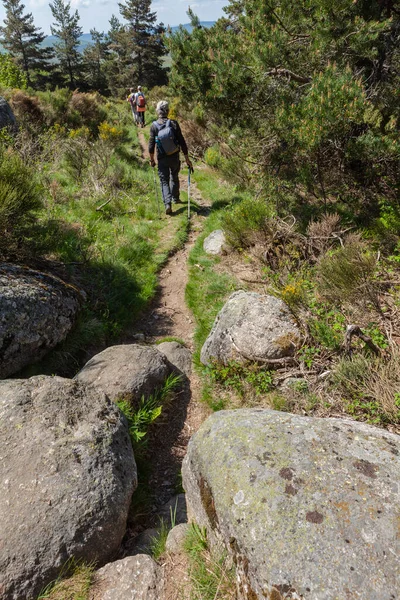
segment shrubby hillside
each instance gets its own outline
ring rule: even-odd
[[[248,373],[242,365],[230,364],[212,372],[216,381],[242,397],[249,387],[256,403],[258,394],[270,387],[270,403],[275,407],[328,415],[346,412],[354,417],[385,425],[399,423],[399,299],[400,221],[399,188],[400,162],[398,89],[400,81],[400,13],[392,2],[353,2],[349,0],[301,2],[263,2],[243,0],[230,2],[223,17],[209,30],[202,28],[195,15],[191,13],[193,32],[189,34],[181,28],[168,42],[173,62],[170,78],[171,89],[181,98],[180,111],[190,111],[189,136],[199,155],[247,196],[243,201],[237,196],[213,223],[223,228],[236,257],[230,260],[230,270],[240,271],[233,263],[246,265],[249,272],[243,276],[242,285],[280,297],[288,304],[303,330],[305,340],[295,359],[293,391],[276,388],[271,379]],[[211,320],[199,335],[203,343]],[[204,305],[198,315],[204,323]]]

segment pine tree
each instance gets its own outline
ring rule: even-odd
[[[21,0],[3,0],[3,4],[6,10],[6,16],[4,20],[4,24],[0,29],[1,34],[0,41],[21,68],[22,68],[26,75],[28,85],[32,84],[32,72],[41,69],[45,69],[49,66],[47,61],[51,58],[52,50],[48,48],[41,48],[40,46],[46,36],[39,28],[35,27],[32,13],[24,14],[25,5],[21,3]]]
[[[107,34],[108,46],[108,56],[105,67],[107,81],[108,87],[113,95],[118,96],[126,95],[127,89],[131,86],[129,72],[128,36],[124,27],[114,14],[110,20],[110,29]]]
[[[126,54],[128,68],[126,82],[127,86],[135,81],[144,85],[162,84],[166,82],[166,73],[162,66],[162,59],[167,53],[163,40],[163,35],[165,31],[163,24],[156,25],[156,12],[150,12],[151,0],[126,0],[125,4],[119,3],[120,13],[127,22],[125,30],[127,34],[126,41],[127,45]]]
[[[90,31],[92,42],[84,49],[83,58],[86,81],[90,88],[104,93],[107,89],[107,84],[105,72],[105,62],[109,54],[108,44],[109,44],[106,34],[95,29],[91,29]]]
[[[51,33],[61,40],[55,44],[55,53],[63,70],[67,75],[71,89],[76,86],[76,78],[81,62],[81,57],[77,49],[79,44],[79,38],[82,34],[82,29],[79,25],[79,14],[77,10],[72,15],[70,3],[63,0],[55,0],[50,6],[55,22],[51,27]]]

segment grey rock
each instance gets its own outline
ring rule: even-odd
[[[176,554],[182,551],[183,545],[188,532],[189,527],[189,523],[182,523],[178,525],[171,529],[167,537],[166,544],[166,550],[172,554]]]
[[[106,565],[96,573],[94,586],[90,594],[90,600],[161,600],[163,584],[161,569],[149,555],[136,555]]]
[[[240,599],[285,598],[311,600],[327,600],[352,598],[366,600],[392,600],[398,597],[400,577],[400,494],[399,483],[400,461],[400,437],[368,425],[347,420],[310,418],[262,409],[220,411],[211,416],[191,439],[183,467],[183,479],[190,516],[201,526],[207,526],[210,539],[217,543],[222,541],[237,564]]]
[[[16,132],[17,128],[17,124],[15,116],[10,106],[4,97],[0,97],[0,129],[6,128],[12,133]]]
[[[162,506],[158,513],[158,517],[162,519],[167,523],[168,527],[187,522],[187,514],[186,497],[184,492],[173,497],[166,503]]]
[[[113,400],[123,397],[132,402],[139,401],[142,395],[148,396],[161,386],[171,371],[169,364],[165,356],[154,347],[133,344],[113,346],[109,347],[92,358],[75,377],[75,379],[88,383],[103,391]]]
[[[233,360],[240,362],[276,359],[292,356],[301,338],[299,330],[286,304],[276,297],[250,292],[239,291],[232,294],[218,315],[211,331],[201,350],[201,362],[207,366],[214,362],[225,364]]]
[[[18,371],[25,366],[40,360],[46,353],[60,342],[66,338],[74,323],[83,298],[79,291],[74,287],[65,283],[56,277],[26,268],[3,263],[0,267],[0,377],[4,378]]]
[[[76,381],[54,377],[39,376],[26,380],[0,380],[0,596],[2,600],[29,600],[36,598],[41,589],[57,577],[59,571],[70,557],[103,564],[112,558],[118,549],[125,531],[128,511],[132,494],[137,483],[136,468],[126,420],[117,407],[103,394],[91,387]]]
[[[192,369],[192,355],[189,349],[175,341],[170,342],[162,342],[161,344],[157,345],[157,349],[165,355],[170,363],[179,371],[189,377],[191,373]]]
[[[222,254],[226,241],[225,235],[223,230],[215,230],[208,236],[204,239],[203,246],[204,251],[208,254],[217,255]]]
[[[129,540],[125,547],[126,549],[125,554],[131,556],[142,554],[151,554],[151,548],[154,542],[154,540],[158,538],[159,530],[158,528],[148,528],[133,539]]]

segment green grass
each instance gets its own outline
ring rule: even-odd
[[[131,324],[155,294],[158,272],[171,253],[184,245],[188,234],[186,211],[178,212],[171,221],[159,214],[152,169],[139,158],[139,149],[136,130],[130,125],[127,137],[112,155],[104,177],[91,184],[89,170],[78,183],[63,164],[44,165],[42,170],[50,182],[44,208],[39,217],[52,257],[66,265],[74,282],[87,293],[88,299],[73,330],[65,341],[52,352],[40,363],[23,372],[28,375],[43,373],[70,376],[84,363],[91,348],[98,348],[115,342],[127,326]],[[122,118],[128,119],[124,112]]]
[[[213,231],[221,227],[221,216],[226,207],[233,203],[238,201],[241,197],[232,186],[220,182],[216,173],[208,169],[196,170],[193,176],[198,188],[204,197],[212,202],[211,211],[202,233],[198,238],[194,247],[189,256],[189,278],[185,294],[187,304],[192,311],[196,322],[195,341],[196,346],[195,359],[198,363],[200,350],[210,331],[215,318],[230,294],[237,289],[238,284],[234,278],[228,275],[217,272],[216,267],[220,261],[220,257],[207,255],[203,249],[204,239]]]
[[[94,571],[94,566],[85,564],[72,558],[65,564],[56,580],[48,585],[39,595],[37,600],[88,600],[90,587],[93,581]]]
[[[187,346],[187,343],[182,339],[177,337],[171,336],[167,336],[165,337],[160,339],[156,341],[156,345],[158,345],[165,342],[175,342],[185,347]]]
[[[184,548],[189,560],[189,569],[191,584],[191,591],[190,600],[233,600],[236,596],[235,574],[234,567],[230,565],[227,555],[226,550],[222,548],[218,548],[211,549],[209,545],[205,528],[199,527],[196,523],[192,523],[188,531],[184,544]]]

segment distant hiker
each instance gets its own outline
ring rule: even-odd
[[[133,88],[130,88],[129,91],[130,93],[127,99],[130,103],[133,116],[135,124],[137,125],[138,123],[138,116],[136,104],[136,93],[135,93]]]
[[[142,128],[145,126],[145,118],[146,104],[146,100],[141,88],[141,86],[138,86],[136,96],[136,109],[137,113],[138,123]]]
[[[155,167],[154,152],[157,145],[157,153],[158,171],[166,214],[172,214],[172,210],[171,206],[172,202],[179,202],[179,182],[180,158],[180,149],[183,152],[187,166],[191,169],[194,169],[188,155],[188,148],[177,121],[168,118],[169,106],[167,101],[160,101],[157,105],[156,110],[158,117],[157,121],[153,122],[150,129],[149,150],[151,167]]]

